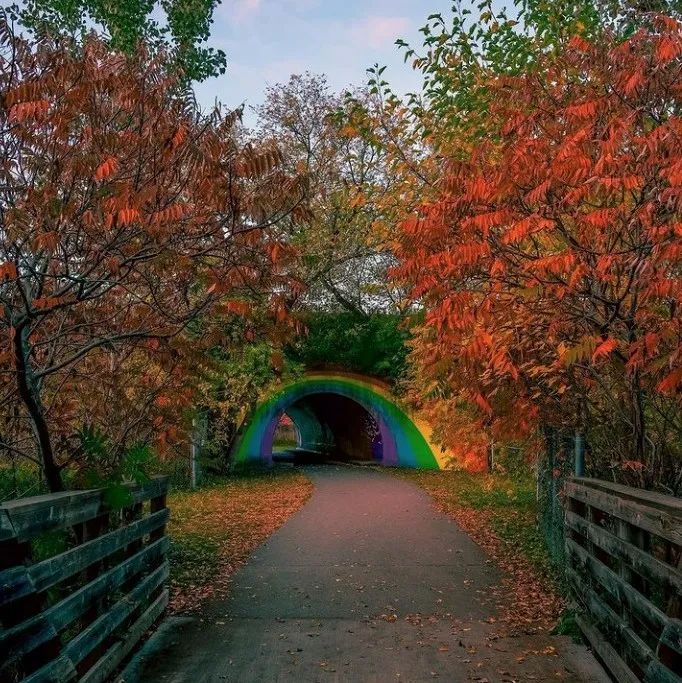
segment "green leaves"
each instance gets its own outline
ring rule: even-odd
[[[220,0],[101,0],[25,0],[22,6],[15,9],[23,24],[37,34],[46,32],[84,37],[90,31],[93,24],[106,35],[112,48],[131,55],[143,40],[152,51],[164,50],[169,53],[173,66],[182,70],[188,81],[199,81],[224,72],[226,68],[226,56],[224,52],[203,45],[209,38],[214,11]]]
[[[486,84],[490,78],[518,74],[537,68],[543,55],[555,52],[573,36],[595,37],[608,28],[625,36],[632,24],[642,20],[642,16],[629,0],[560,0],[554,3],[543,0],[514,0],[512,10],[500,9],[490,0],[454,3],[449,17],[436,13],[430,15],[421,29],[423,54],[419,55],[419,49],[400,39],[395,43],[403,52],[405,61],[414,58],[414,66],[423,73],[423,87],[421,95],[410,102],[413,117],[417,126],[427,126],[429,117],[439,121],[442,129],[437,144],[450,140],[481,139],[490,134],[490,93]],[[424,116],[424,104],[429,115]]]
[[[143,483],[148,480],[150,471],[155,463],[154,453],[147,444],[133,443],[129,448],[115,448],[101,431],[87,424],[79,433],[83,464],[82,468],[78,475],[79,484],[88,488],[105,488],[105,502],[114,510],[123,508],[131,503],[130,485]]]
[[[350,312],[321,312],[309,315],[305,321],[308,328],[308,335],[300,339],[288,351],[289,356],[310,368],[341,366],[345,369],[388,379],[399,379],[405,367],[408,332],[401,326],[401,316],[376,314],[365,316]]]

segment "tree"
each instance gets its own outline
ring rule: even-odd
[[[281,156],[272,143],[241,145],[235,131],[236,114],[217,111],[205,118],[196,111],[191,97],[181,95],[161,56],[148,56],[142,49],[130,58],[110,50],[107,43],[91,35],[77,52],[69,40],[44,38],[33,45],[15,35],[6,19],[0,16],[0,133],[2,140],[0,171],[0,368],[4,388],[0,397],[0,446],[8,452],[39,456],[51,490],[62,488],[61,471],[72,456],[85,425],[97,425],[111,436],[116,426],[127,443],[136,433],[163,436],[179,428],[179,414],[191,404],[194,381],[186,377],[187,364],[197,367],[199,350],[222,343],[221,329],[211,316],[245,316],[258,295],[268,294],[273,317],[281,318],[289,277],[277,274],[276,246],[267,229],[294,209],[301,200],[301,182],[277,169]]]
[[[213,13],[220,0],[117,0],[113,2],[98,0],[25,0],[20,8],[15,6],[15,13],[24,25],[40,35],[46,32],[56,35],[87,35],[94,25],[105,34],[112,49],[133,55],[142,42],[156,49],[164,49],[170,53],[170,62],[174,68],[180,67],[187,80],[202,80],[226,71],[226,56],[224,52],[202,45],[208,40]]]
[[[386,215],[377,210],[381,197],[387,194],[391,181],[386,172],[383,153],[373,140],[361,137],[346,122],[344,98],[330,92],[325,77],[307,73],[292,76],[287,84],[278,84],[267,89],[264,104],[256,109],[258,115],[257,138],[272,137],[278,141],[284,160],[284,168],[290,173],[303,173],[306,177],[306,219],[289,226],[284,221],[278,227],[285,242],[298,253],[296,275],[307,285],[302,303],[318,309],[342,309],[364,317],[372,311],[394,309],[398,303],[397,292],[385,278],[386,269],[394,262],[387,247]],[[367,92],[357,91],[354,98],[354,105],[372,106]]]
[[[663,15],[622,42],[612,35],[593,44],[577,36],[557,56],[547,55],[536,71],[487,77],[494,134],[475,147],[458,147],[442,164],[441,195],[402,222],[399,254],[402,264],[397,274],[412,285],[412,298],[427,309],[413,355],[417,392],[439,419],[442,434],[452,443],[464,436],[468,455],[481,458],[484,440],[466,438],[466,431],[512,438],[544,424],[586,430],[605,455],[601,475],[610,467],[618,478],[634,473],[636,483],[678,491],[682,483],[680,442],[682,381],[681,264],[680,91],[678,85],[682,51],[682,24]]]
[[[405,370],[409,333],[402,315],[374,312],[369,316],[350,311],[319,311],[311,310],[301,316],[306,328],[306,334],[295,337],[287,348],[287,356],[309,369],[319,369],[340,368],[397,382],[401,379]]]
[[[461,142],[465,139],[476,141],[486,138],[495,127],[490,120],[490,107],[494,93],[488,89],[489,79],[499,75],[514,75],[541,71],[546,57],[561,51],[574,35],[594,41],[609,35],[618,40],[628,36],[657,12],[682,18],[682,9],[678,0],[559,0],[553,3],[542,0],[513,0],[510,10],[490,0],[465,0],[452,4],[451,13],[433,13],[420,30],[423,36],[422,47],[412,46],[400,38],[395,42],[403,51],[405,60],[412,60],[413,67],[423,74],[422,91],[408,95],[407,102],[411,120],[427,143],[439,149],[455,140]],[[387,89],[388,103],[396,96]]]

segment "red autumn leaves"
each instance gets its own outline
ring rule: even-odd
[[[682,296],[682,136],[680,66],[682,31],[677,21],[662,17],[651,30],[643,29],[621,44],[613,40],[596,46],[576,38],[557,56],[547,58],[538,71],[516,77],[491,76],[490,136],[474,148],[452,149],[452,160],[443,164],[440,196],[401,224],[398,276],[412,286],[412,296],[425,310],[425,322],[418,334],[413,356],[419,368],[422,395],[451,444],[460,440],[463,459],[479,463],[490,438],[522,438],[540,424],[581,428],[607,414],[607,405],[615,403],[623,417],[623,448],[640,461],[651,450],[647,440],[662,438],[678,417],[657,422],[649,413],[674,414],[682,385],[682,327],[678,310]],[[436,401],[449,400],[453,411],[435,407]]]

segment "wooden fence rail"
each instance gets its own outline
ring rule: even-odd
[[[0,505],[0,683],[31,683],[79,681],[86,683],[101,683],[107,680],[163,612],[168,602],[168,592],[165,584],[168,574],[166,524],[169,514],[166,504],[167,478],[155,478],[146,484],[129,488],[121,505],[111,506],[104,490],[59,493],[11,501]]]
[[[565,483],[566,504],[565,525],[567,572],[575,597],[581,608],[579,624],[593,648],[619,683],[682,683],[682,499],[592,479],[574,478]]]

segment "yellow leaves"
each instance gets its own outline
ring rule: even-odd
[[[594,337],[584,337],[579,343],[573,346],[569,346],[565,344],[560,344],[557,350],[560,362],[567,367],[579,362],[585,361],[591,357],[596,347],[596,343]]]
[[[361,208],[367,204],[367,200],[364,194],[359,190],[353,197],[350,202],[350,208]]]
[[[585,335],[578,343],[572,346],[561,344],[558,349],[558,355],[561,362],[564,366],[568,367],[577,363],[582,363],[588,361],[595,362],[609,356],[618,348],[619,344],[617,340],[611,337],[604,339],[587,335]]]
[[[17,269],[14,263],[10,262],[0,263],[0,282],[7,280],[17,279]]]
[[[340,133],[343,137],[350,138],[355,138],[358,134],[358,130],[354,127],[350,125],[346,125],[340,129]]]
[[[118,165],[118,160],[115,158],[110,156],[105,159],[97,168],[94,175],[95,180],[100,181],[105,179],[109,177],[116,172]]]

